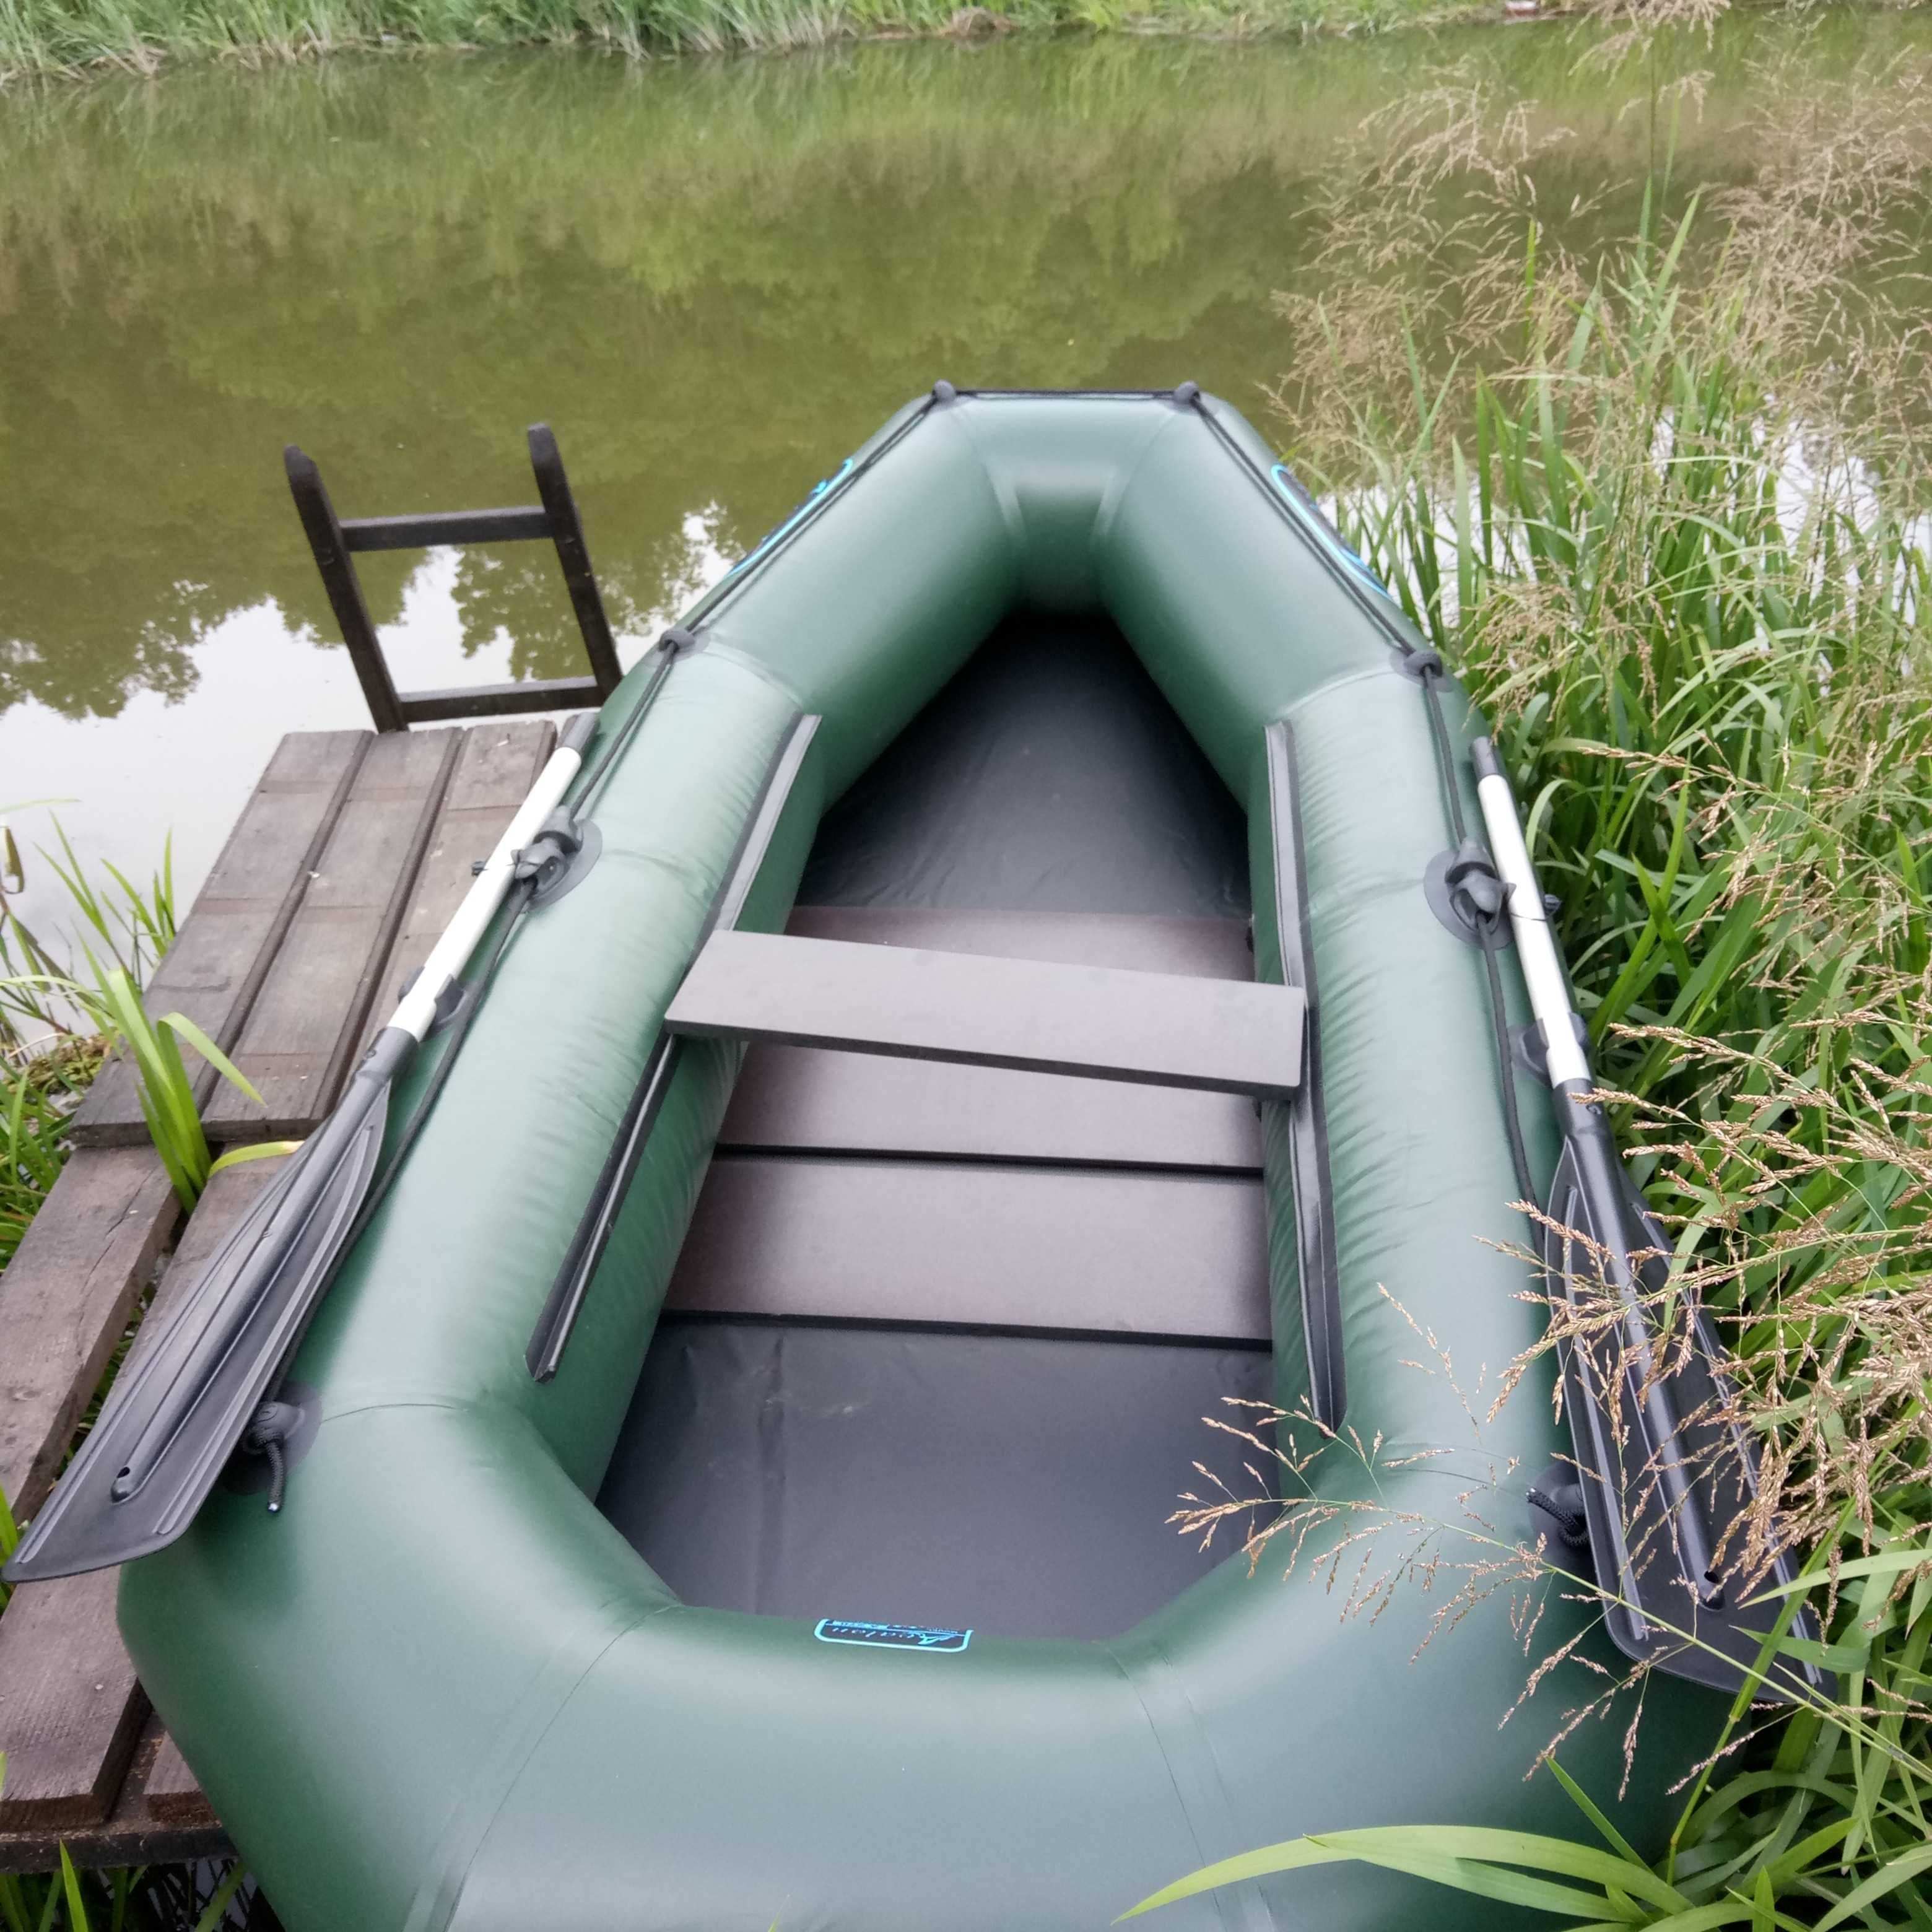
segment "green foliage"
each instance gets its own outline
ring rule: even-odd
[[[1476,1827],[1368,1828],[1308,1836],[1220,1862],[1154,1894],[1123,1916],[1126,1918],[1227,1884],[1340,1860],[1356,1860],[1490,1899],[1566,1918],[1575,1928],[1673,1928],[1684,1932],[1738,1924],[1762,1932],[1805,1924],[1778,1908],[1813,1868],[1827,1864],[1840,1832],[1816,1833],[1776,1857],[1761,1859],[1720,1899],[1700,1900],[1692,1892],[1664,1882],[1619,1839],[1609,1853],[1558,1838]],[[1921,1839],[1811,1922],[1820,1932],[1854,1921],[1869,1923],[1869,1909],[1932,1868],[1932,1845]]]
[[[104,889],[90,879],[57,816],[52,820],[59,856],[40,848],[39,856],[64,890],[66,904],[92,939],[86,946],[92,962],[93,946],[137,985],[173,941],[176,926],[171,837],[164,844],[162,862],[144,890],[110,862],[102,865],[110,883]],[[0,808],[0,1049],[20,1050],[30,1038],[70,1034],[74,1010],[62,998],[62,989],[74,977],[71,965],[28,927],[18,908],[26,883],[26,864],[8,816],[26,807]]]
[[[1436,287],[1465,304],[1464,359],[1445,380],[1426,379],[1406,315],[1454,248],[1436,234],[1409,260],[1418,280],[1396,298],[1371,275],[1352,310],[1302,314],[1324,334],[1339,408],[1321,453],[1346,532],[1452,663],[1489,718],[1520,790],[1619,1130],[1675,1241],[1674,1283],[1693,1287],[1731,1342],[1742,1421],[1762,1446],[1762,1504],[1745,1532],[1749,1554],[1790,1539],[1809,1555],[1801,1583],[1825,1634],[1781,1646],[1822,1668],[1833,1688],[1778,1724],[1738,1699],[1718,1750],[1688,1790],[1670,1842],[1642,1856],[1568,1784],[1610,1849],[1444,1826],[1313,1834],[1191,1875],[1137,1910],[1245,1877],[1350,1858],[1543,1911],[1572,1925],[1812,1927],[1932,1925],[1932,1154],[1927,1150],[1932,983],[1927,890],[1932,877],[1932,592],[1922,338],[1846,277],[1863,251],[1892,245],[1888,222],[1923,158],[1879,104],[1808,142],[1798,134],[1787,176],[1727,200],[1708,279],[1685,276],[1691,224],[1639,237],[1600,274],[1543,254],[1533,214],[1511,288],[1492,254]],[[1522,211],[1500,167],[1487,176],[1485,242]],[[1360,319],[1379,314],[1390,333],[1365,344]]]
[[[97,966],[92,988],[73,982],[68,989],[134,1067],[142,1112],[151,1137],[184,1210],[191,1212],[213,1172],[221,1165],[290,1150],[290,1142],[258,1143],[214,1159],[202,1126],[190,1077],[181,1057],[180,1042],[184,1041],[225,1078],[259,1104],[261,1095],[196,1024],[178,1011],[152,1019],[145,1010],[139,988],[125,968]]]
[[[105,64],[151,73],[166,59],[234,54],[285,59],[352,49],[390,46],[470,47],[583,43],[639,57],[666,52],[801,48],[874,34],[975,36],[1020,28],[1092,28],[1242,34],[1369,28],[1475,14],[1474,0],[1267,0],[1255,7],[1226,0],[1009,0],[997,10],[946,0],[0,0],[0,74],[62,74]]]
[[[197,1024],[178,1011],[152,1018],[142,1004],[140,977],[174,940],[176,927],[170,842],[160,868],[144,892],[110,863],[104,867],[112,884],[105,892],[92,884],[56,820],[61,858],[42,852],[80,920],[106,956],[82,942],[92,980],[83,982],[25,926],[11,901],[24,882],[17,844],[6,833],[0,863],[0,970],[28,961],[30,970],[0,970],[0,1025],[38,1021],[53,1037],[36,1051],[22,1045],[18,1032],[0,1033],[0,1268],[4,1268],[67,1159],[63,1122],[98,1072],[105,1047],[122,1052],[133,1065],[149,1134],[184,1209],[191,1210],[212,1174],[225,1165],[291,1150],[286,1141],[254,1144],[214,1158],[206,1142],[181,1047],[183,1042],[254,1100],[261,1096]]]
[[[100,1042],[84,1038],[68,1040],[43,1053],[15,1060],[0,1055],[0,1269],[4,1269],[39,1204],[57,1178],[67,1154],[62,1136],[68,1115],[89,1085],[102,1058]]]
[[[212,1886],[199,1885],[197,1868],[116,1868],[82,1872],[63,1844],[58,1849],[58,1867],[51,1874],[27,1875],[0,1872],[0,1932],[216,1932],[229,1924],[247,1925],[254,1917],[254,1898],[242,1900],[249,1871],[240,1862],[232,1862]],[[0,1496],[0,1562],[10,1554],[17,1535],[4,1497]],[[0,1750],[0,1790],[4,1788],[7,1757]]]
[[[17,1546],[20,1533],[8,1499],[3,1490],[0,1490],[0,1567],[4,1567]],[[10,1586],[0,1580],[0,1611],[4,1611],[12,1592]],[[0,1780],[4,1780],[4,1754],[0,1752]]]
[[[196,1883],[196,1868],[186,1867],[80,1870],[62,1846],[58,1870],[45,1875],[0,1874],[0,1927],[5,1932],[218,1932],[224,1926],[246,1926],[254,1916],[254,1894],[243,1892],[249,1875],[246,1867],[234,1862],[212,1885]],[[0,1776],[4,1776],[4,1754],[0,1754]]]

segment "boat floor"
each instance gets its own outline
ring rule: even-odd
[[[1250,1427],[1272,1384],[1258,1126],[1252,1104],[1238,1096],[766,1046],[748,1057],[599,1507],[685,1601],[786,1617],[926,1624],[1023,1637],[1109,1638],[1142,1620],[1238,1546],[1227,1526],[1204,1552],[1168,1520],[1204,1462],[1235,1480],[1260,1455],[1210,1426],[1209,1417]],[[1249,976],[1243,817],[1124,644],[1108,626],[1036,619],[1003,628],[825,820],[792,928],[820,936],[1229,978]]]
[[[1213,1412],[1246,1423],[1252,1413],[1226,1408],[1227,1397],[1266,1400],[1270,1358],[1254,1349],[887,1328],[672,1318],[650,1351],[623,1449],[599,1500],[605,1513],[685,1601],[791,1618],[914,1623],[1030,1637],[1101,1638],[1118,1635],[1168,1601],[1238,1544],[1225,1528],[1204,1555],[1166,1522],[1198,1460],[1239,1467],[1202,1420]]]

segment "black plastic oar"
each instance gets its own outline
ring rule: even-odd
[[[412,1036],[386,1029],[355,1075],[342,1106],[292,1158],[273,1186],[218,1251],[194,1293],[134,1376],[117,1382],[99,1420],[6,1568],[9,1582],[32,1580],[110,1566],[164,1547],[184,1530],[214,1484],[284,1360],[366,1192],[380,1154],[392,1078],[416,1047]]]
[[[218,1252],[194,1292],[136,1372],[116,1382],[97,1424],[21,1542],[4,1574],[9,1582],[34,1580],[117,1564],[166,1546],[188,1528],[287,1363],[352,1232],[376,1174],[394,1082],[409,1065],[514,880],[526,848],[532,847],[578,771],[596,721],[590,714],[574,718],[389,1022],[373,1042],[335,1111],[292,1159],[266,1196]]]
[[[1490,740],[1476,740],[1471,751],[1492,856],[1508,892],[1508,910],[1564,1137],[1541,1239],[1548,1291],[1566,1319],[1560,1349],[1581,1508],[1612,1640],[1631,1659],[1732,1692],[1740,1687],[1780,1612],[1754,1586],[1795,1574],[1782,1553],[1762,1578],[1748,1571],[1746,1520],[1758,1502],[1755,1452],[1740,1427],[1709,1326],[1685,1289],[1672,1333],[1659,1334],[1653,1314],[1669,1286],[1670,1245],[1628,1177],[1606,1122],[1591,1100],[1594,1080],[1508,782]],[[1770,1673],[1795,1689],[1801,1668],[1780,1659]],[[1821,1675],[1805,1665],[1803,1678],[1821,1684]],[[1560,1512],[1562,1498],[1538,1498]]]

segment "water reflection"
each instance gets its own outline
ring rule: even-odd
[[[1192,375],[1256,413],[1283,354],[1269,292],[1319,279],[1306,212],[1321,172],[1362,118],[1450,56],[1484,68],[1568,136],[1538,165],[1538,199],[1573,247],[1628,231],[1640,188],[1648,130],[1596,77],[1577,77],[1567,32],[1502,30],[1309,46],[1070,41],[860,47],[824,56],[631,66],[586,56],[359,61],[260,74],[219,70],[21,96],[0,124],[0,799],[78,794],[82,843],[140,866],[171,822],[192,884],[274,737],[289,728],[362,722],[353,684],[280,477],[280,447],[294,439],[316,456],[345,515],[532,500],[520,431],[538,418],[556,428],[613,616],[632,651],[900,402],[942,374],[963,383],[1150,386]],[[581,656],[554,558],[531,547],[362,560],[371,604],[403,686],[572,674]],[[1728,22],[1712,50],[1706,113],[1682,139],[1675,191],[1742,176],[1752,61],[1797,27],[1764,19]],[[1884,42],[1932,39],[1918,19],[1836,14],[1814,32],[1817,60],[1844,65]]]

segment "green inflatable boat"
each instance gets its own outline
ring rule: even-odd
[[[1544,1332],[1523,1197],[1591,1210],[1615,1151],[1567,1102],[1588,1080],[1498,766],[1441,662],[1240,416],[1190,385],[1155,394],[970,393],[943,384],[896,416],[670,632],[564,750],[510,905],[462,940],[481,994],[398,1024],[388,1170],[325,1300],[288,1316],[237,1402],[276,1489],[229,1483],[130,1547],[120,1617],[143,1682],[282,1918],[296,1930],[976,1932],[1095,1928],[1203,1864],[1304,1832],[1397,1822],[1476,1822],[1582,1835],[1538,1753],[1647,1631],[1544,1578],[1461,1590],[1457,1563],[1544,1538],[1575,1568],[1616,1536],[1543,1472],[1573,1456],[1550,1364],[1492,1417],[1499,1375]],[[1488,1922],[1492,1908],[1384,1871],[1333,1864],[1178,1902],[1155,1923],[1346,1929]],[[1654,1690],[1620,1822],[1642,1844],[1724,1708],[1710,1688]],[[1332,1504],[1250,1562],[1238,1514],[1205,1549],[1168,1519],[1214,1481]],[[1565,1767],[1606,1801],[1622,1782],[1623,1708],[1564,1745]],[[1697,1602],[1723,1609],[1704,1510],[1678,1497]],[[351,1207],[377,1165],[380,1110],[358,1129]],[[115,1450],[116,1502],[142,1488],[145,1452]],[[1532,1666],[1582,1632],[1576,1654],[1524,1695]]]

